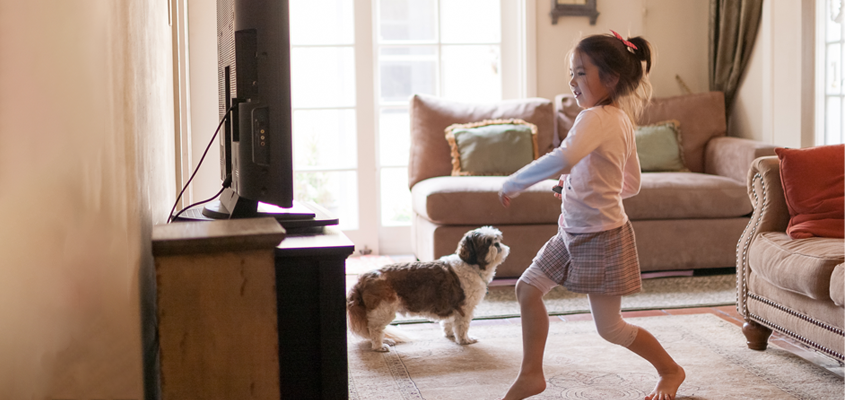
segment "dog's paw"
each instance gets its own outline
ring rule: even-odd
[[[464,337],[466,338],[459,338],[458,343],[462,345],[466,345],[473,344],[478,342],[478,339],[474,337],[468,336]]]
[[[395,340],[389,338],[385,338],[384,340],[383,338],[383,344],[386,345],[391,346],[395,346],[396,342]]]
[[[446,338],[453,340],[455,339],[455,334],[451,331],[444,331],[443,333]]]
[[[373,351],[380,352],[389,352],[389,346],[386,344],[383,343],[379,346],[373,346],[372,349]]]

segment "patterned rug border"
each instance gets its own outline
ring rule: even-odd
[[[730,306],[736,304],[736,274],[729,275],[716,275],[671,277],[648,279],[643,280],[643,291],[632,295],[623,296],[622,311],[642,311],[655,310]],[[519,318],[519,307],[511,286],[490,287],[486,297],[476,309],[473,320]],[[587,313],[591,312],[585,295],[571,292],[561,287],[556,287],[544,298],[549,316],[558,316]],[[392,325],[405,324],[427,323],[432,321],[418,317],[398,315]]]

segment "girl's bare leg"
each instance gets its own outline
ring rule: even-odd
[[[683,368],[675,362],[653,335],[644,329],[640,327],[634,342],[627,348],[647,360],[655,367],[659,375],[659,379],[657,384],[652,393],[645,397],[646,400],[674,400],[679,387],[685,379],[685,372]]]
[[[520,305],[522,330],[523,350],[523,359],[519,373],[503,400],[512,400],[523,399],[544,392],[546,385],[543,369],[543,356],[549,329],[549,318],[542,299],[543,293],[537,288],[520,280],[516,286],[516,293]]]
[[[588,297],[591,309],[598,332],[605,340],[625,347],[651,363],[657,371],[660,377],[654,390],[644,399],[649,400],[674,400],[677,391],[685,377],[684,370],[671,357],[653,335],[644,329],[627,323],[621,316],[621,296],[590,294]]]

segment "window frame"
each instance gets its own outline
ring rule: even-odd
[[[815,95],[814,104],[815,114],[814,123],[815,127],[813,145],[824,145],[845,143],[845,88],[840,83],[840,94],[828,94],[826,89],[827,77],[827,47],[837,42],[827,42],[827,27],[828,21],[827,14],[830,0],[816,0],[815,28],[815,78],[814,87]],[[828,118],[827,111],[829,99],[837,96],[840,100],[840,133],[838,141],[828,141],[827,126]],[[845,18],[843,18],[839,42],[840,48],[840,62],[839,71],[841,76],[845,71]],[[840,78],[845,84],[845,78]],[[845,15],[845,10],[841,11]]]

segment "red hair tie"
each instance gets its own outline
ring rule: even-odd
[[[623,42],[626,46],[635,50],[638,50],[637,46],[632,43],[631,42],[624,39],[623,38],[620,34],[612,30],[611,31],[615,36],[618,39]]]

